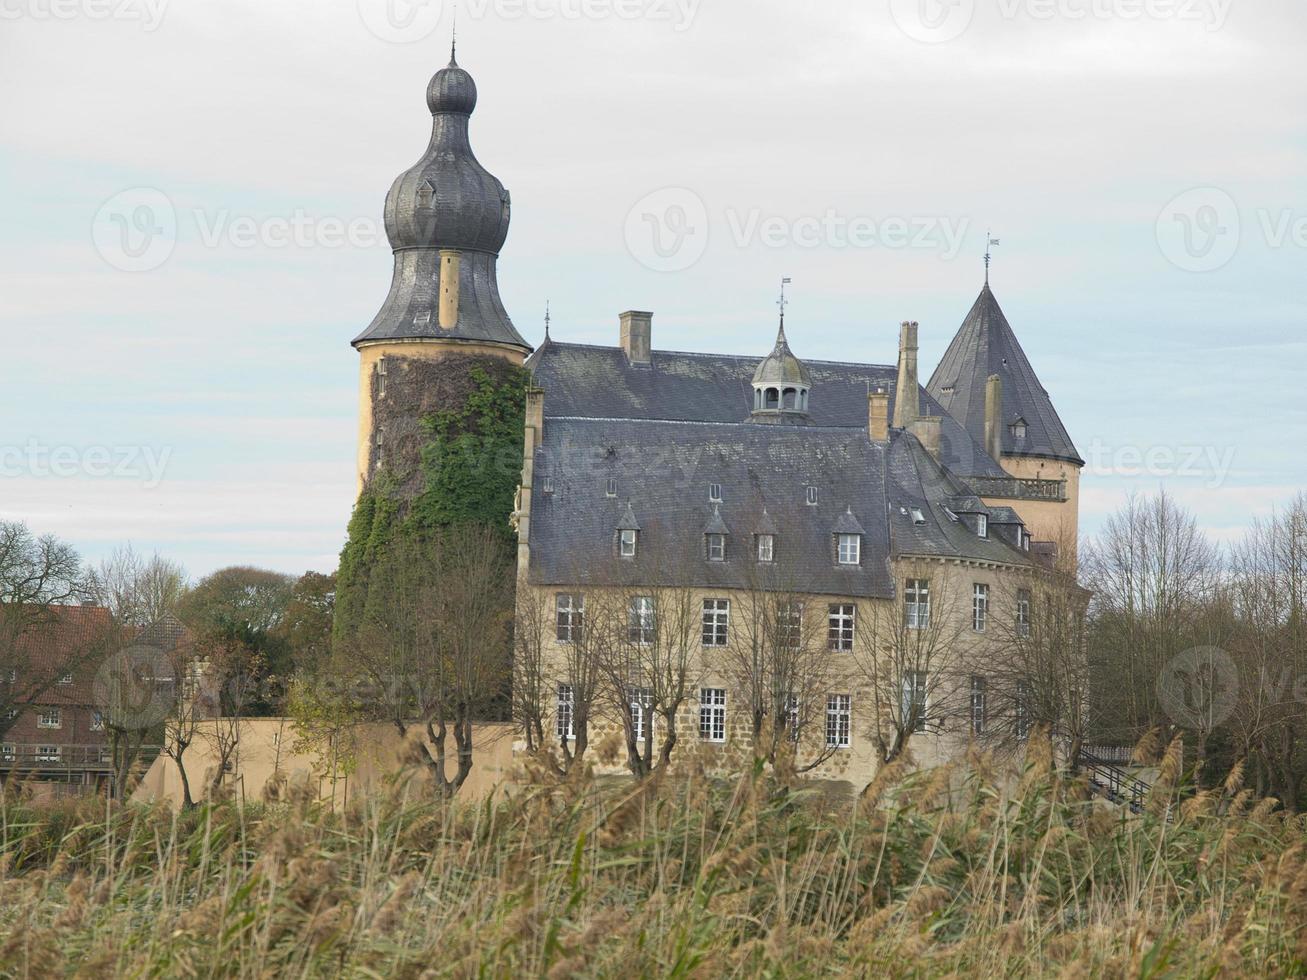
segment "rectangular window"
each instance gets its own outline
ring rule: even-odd
[[[725,689],[704,688],[700,689],[700,739],[719,743],[725,741],[726,725],[726,693]]]
[[[826,743],[829,748],[846,748],[850,746],[851,732],[851,695],[843,694],[832,694],[827,697],[826,722]]]
[[[926,728],[928,706],[927,699],[927,673],[923,671],[907,671],[904,676],[902,702],[902,717],[905,727],[914,732],[923,732]]]
[[[378,389],[378,393],[380,397],[386,396],[387,372],[386,358],[382,357],[377,361]]]
[[[930,602],[929,579],[907,579],[905,590],[905,625],[912,629],[924,629],[929,627],[930,621]]]
[[[652,737],[654,716],[652,710],[652,691],[647,688],[635,688],[630,690],[629,694],[634,736],[637,741],[644,741]]]
[[[1029,635],[1030,629],[1031,595],[1030,591],[1026,589],[1021,589],[1017,591],[1016,614],[1015,622],[1017,635],[1024,637]]]
[[[981,735],[986,731],[987,709],[987,678],[978,675],[971,677],[970,686],[970,715],[971,731],[973,735]]]
[[[557,641],[565,643],[571,643],[580,638],[584,617],[584,596],[577,594],[557,594],[556,599],[556,611]]]
[[[38,713],[37,728],[57,729],[62,727],[62,716],[61,709],[57,708],[45,708]]]
[[[726,559],[726,536],[722,534],[713,533],[706,535],[707,557],[709,561],[716,562],[724,562]]]
[[[797,601],[781,601],[777,603],[776,616],[776,631],[777,645],[779,649],[796,650],[800,649],[802,644],[803,604]]]
[[[828,646],[830,650],[844,652],[852,651],[854,643],[856,607],[852,604],[836,604],[829,607],[828,631]]]
[[[702,628],[702,644],[706,647],[724,647],[728,645],[730,601],[723,599],[705,599],[703,603]]]
[[[620,531],[620,556],[626,558],[632,558],[636,556],[637,548],[638,534],[637,530],[625,529]]]
[[[556,721],[556,735],[561,740],[570,740],[574,738],[574,715],[575,699],[573,686],[559,683],[557,690]]]
[[[808,505],[815,506],[818,502],[818,489],[814,486],[808,486],[806,492],[806,500]]]
[[[56,763],[60,761],[61,757],[61,747],[52,745],[38,745],[36,757],[38,762],[49,763]]]
[[[13,762],[16,758],[16,746],[11,744],[0,745],[0,761],[7,762]]]
[[[839,534],[838,539],[838,561],[840,565],[856,566],[860,564],[860,557],[861,535],[855,534]]]
[[[761,534],[757,536],[757,560],[761,563],[770,563],[774,561],[774,546],[775,540],[774,535],[768,534]]]
[[[973,630],[977,632],[984,632],[987,624],[989,597],[989,585],[976,582],[973,586]]]
[[[651,644],[655,641],[656,627],[656,619],[653,598],[645,595],[631,598],[629,607],[628,638],[630,642],[645,645]]]
[[[722,488],[720,484],[713,483],[709,485],[709,501],[715,503],[719,503],[723,501]]]
[[[987,524],[988,520],[987,516],[982,514],[977,516],[977,535],[982,538],[987,538]]]
[[[611,497],[616,497],[618,493],[618,484],[616,478],[610,478],[607,480],[606,491],[606,496]]]

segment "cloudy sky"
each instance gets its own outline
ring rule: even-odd
[[[655,310],[655,347],[765,353],[773,340],[779,278],[793,277],[789,338],[800,356],[893,363],[898,321],[921,321],[923,364],[932,368],[981,287],[987,229],[995,235],[993,287],[1090,468],[1084,479],[1083,522],[1089,532],[1130,493],[1168,489],[1224,539],[1307,483],[1307,11],[1300,0],[463,0],[458,12],[459,58],[481,88],[472,134],[478,157],[513,191],[514,219],[500,268],[503,298],[521,333],[538,341],[548,299],[557,339],[615,344],[620,310]],[[390,260],[379,220],[389,181],[418,158],[428,136],[424,84],[447,59],[453,0],[0,0],[0,194],[0,516],[66,537],[93,559],[124,541],[180,559],[195,575],[238,562],[296,572],[334,567],[352,500],[358,364],[348,342],[369,322],[388,290]]]

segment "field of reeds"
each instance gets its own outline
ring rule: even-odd
[[[583,775],[539,782],[496,804],[434,801],[415,779],[335,813],[294,792],[257,806],[205,805],[183,813],[87,800],[37,805],[11,790],[0,804],[0,975],[7,977],[102,976],[613,977],[832,976],[1307,976],[1307,833],[1303,821],[1241,791],[1237,770],[1223,789],[1181,797],[1180,749],[1172,745],[1146,813],[1139,816],[1089,798],[1080,780],[1054,771],[1043,751],[1012,775],[977,757],[951,770],[912,773],[891,765],[860,799],[834,798],[760,770],[724,781],[693,771],[644,783],[597,783]]]

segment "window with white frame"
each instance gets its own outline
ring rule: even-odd
[[[829,606],[828,623],[828,646],[830,650],[844,652],[853,650],[855,632],[856,606],[852,604],[833,604]]]
[[[730,601],[725,599],[705,599],[703,603],[702,626],[702,645],[706,647],[724,647],[728,645]]]
[[[0,746],[0,761],[7,762],[13,762],[16,758],[16,746],[13,744],[4,744]]]
[[[858,534],[842,534],[838,535],[837,553],[839,565],[855,566],[860,564],[861,556],[861,542],[862,536]]]
[[[806,490],[806,501],[808,505],[813,506],[817,505],[818,501],[818,488],[814,486],[809,486]]]
[[[977,533],[979,537],[986,538],[988,529],[988,517],[982,514],[977,516]]]
[[[616,497],[618,493],[618,481],[614,478],[608,478],[606,486],[606,497]]]
[[[930,626],[930,598],[929,579],[907,579],[905,586],[905,625],[912,629],[924,629]]]
[[[635,558],[637,553],[638,539],[639,532],[632,529],[624,529],[619,532],[619,552],[621,557],[626,558]]]
[[[556,735],[561,740],[570,740],[575,737],[574,726],[575,692],[572,686],[560,683],[557,688],[556,719]]]
[[[710,688],[700,688],[699,709],[700,739],[712,742],[724,742],[726,735],[726,689]]]
[[[716,483],[709,484],[709,501],[715,503],[719,503],[723,501],[722,489],[721,485]]]
[[[801,601],[782,600],[777,602],[776,611],[776,637],[778,649],[797,650],[802,646],[803,619],[804,607]]]
[[[757,537],[757,561],[761,563],[770,563],[774,561],[775,547],[775,536],[771,534],[759,534]]]
[[[851,694],[830,694],[827,699],[826,720],[826,745],[832,748],[849,748],[851,737]]]
[[[383,398],[386,394],[387,368],[386,359],[383,355],[377,362],[378,390],[378,395]]]
[[[984,632],[987,624],[989,600],[989,585],[981,583],[973,583],[973,631],[978,632]]]
[[[973,675],[970,680],[970,723],[972,735],[980,735],[985,733],[987,718],[987,679],[983,676]]]
[[[726,559],[726,535],[718,533],[710,533],[706,535],[706,545],[707,559],[712,562],[724,562]]]
[[[93,709],[89,726],[91,731],[105,731],[105,726],[104,717],[101,711]]]
[[[637,596],[631,598],[629,606],[628,627],[628,638],[630,642],[645,645],[654,643],[656,630],[656,617],[653,598],[648,596]]]
[[[1024,637],[1029,635],[1031,618],[1031,594],[1029,589],[1021,589],[1017,591],[1015,624],[1018,636]]]
[[[634,688],[629,691],[629,702],[632,714],[632,721],[634,736],[637,741],[644,741],[653,737],[653,730],[654,716],[652,709],[652,691],[648,688]]]
[[[54,745],[39,745],[37,748],[36,758],[38,762],[49,763],[58,763],[61,759],[61,747]]]
[[[905,726],[914,732],[923,732],[926,728],[928,705],[927,684],[928,676],[926,671],[906,671],[903,680],[902,705],[902,718]]]
[[[50,708],[43,708],[38,712],[37,723],[37,728],[54,729],[62,728],[62,713],[60,708],[54,707]]]
[[[580,638],[584,617],[584,596],[577,594],[556,594],[556,637],[559,642],[570,643]]]

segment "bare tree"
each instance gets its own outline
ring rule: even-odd
[[[938,728],[940,718],[949,714],[952,702],[960,696],[958,680],[969,660],[967,641],[970,628],[944,563],[925,559],[906,559],[897,563],[898,580],[895,599],[890,603],[872,603],[869,628],[859,630],[854,656],[859,677],[874,695],[871,734],[883,763],[893,762],[904,753],[914,734]]]
[[[145,628],[176,612],[186,588],[187,576],[181,565],[155,554],[148,558],[140,557],[129,544],[115,550],[110,556],[87,573],[86,589],[94,603],[109,609],[117,623],[125,627]]]

